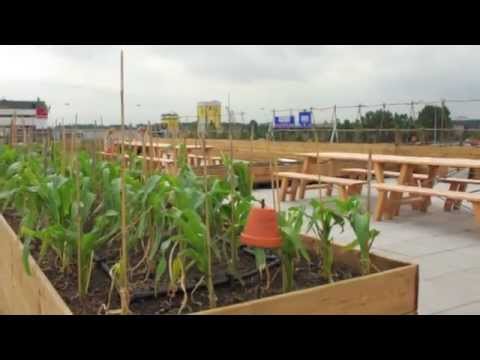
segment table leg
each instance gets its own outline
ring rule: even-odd
[[[384,191],[379,191],[375,213],[375,221],[381,221],[384,213],[388,211],[388,207],[386,206],[388,201],[388,193]],[[373,162],[373,168],[375,176],[375,180],[379,183],[384,183],[384,163]]]
[[[472,203],[474,211],[475,218],[478,224],[479,222],[480,224],[480,203],[476,202],[475,202],[473,203]]]
[[[295,201],[296,199],[297,192],[299,184],[299,181],[295,179],[292,179],[291,185],[290,188],[290,201]],[[303,199],[303,197],[299,197],[299,199]]]
[[[211,165],[212,161],[211,160],[211,155],[212,149],[208,149],[206,152],[207,157],[206,162],[207,160],[207,165]]]
[[[306,186],[306,181],[304,180],[300,180],[299,189],[299,199],[301,199],[303,200],[305,196]],[[309,157],[306,157],[304,161],[301,172],[307,174],[309,170],[311,163],[311,161]],[[293,187],[293,182],[292,184],[292,189]]]
[[[281,184],[280,193],[279,197],[281,202],[285,201],[286,197],[286,194],[288,189],[288,185],[289,181],[287,177],[285,177],[281,179]]]
[[[378,183],[384,183],[384,165],[381,163],[375,162],[373,165],[374,169],[375,179]]]
[[[378,193],[378,197],[375,212],[375,220],[377,221],[381,221],[384,213],[387,209],[387,194],[384,190],[379,190]]]
[[[468,184],[464,183],[458,186],[458,190],[456,191],[464,192],[466,191],[467,185]],[[458,210],[460,208],[462,201],[460,200],[458,200],[454,202],[454,210]]]
[[[435,178],[437,174],[439,167],[437,166],[429,166],[428,169],[428,179],[423,183],[423,187],[429,188],[433,188]],[[431,203],[431,197],[427,196],[423,202],[420,208],[422,212],[426,212]]]
[[[451,199],[446,198],[444,205],[444,211],[451,211],[454,201]],[[449,187],[449,191],[457,191],[457,189],[459,185],[458,183],[452,182]]]
[[[389,202],[389,210],[386,216],[387,219],[391,219],[399,214],[400,202],[403,196],[403,193],[397,192],[391,192],[388,202]],[[408,184],[412,175],[413,171],[413,166],[406,164],[401,164],[400,174],[398,180],[398,185],[403,185]]]
[[[333,177],[334,175],[334,161],[335,160],[331,159],[329,160],[328,161],[328,171],[327,175],[330,177]],[[332,196],[333,186],[334,185],[330,184],[327,187],[326,194],[329,198],[330,197]]]

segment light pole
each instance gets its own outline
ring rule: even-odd
[[[69,108],[71,104],[69,102],[65,102],[67,103],[64,103],[64,106],[68,108],[68,106]]]
[[[262,111],[266,121],[264,122],[268,123],[271,121],[268,119],[268,115],[266,114],[268,114],[267,110],[263,107],[259,109],[261,110],[259,111]]]
[[[142,106],[141,104],[140,104],[136,104],[136,107],[140,113]],[[138,125],[138,120],[137,123]]]

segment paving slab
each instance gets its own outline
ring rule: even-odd
[[[435,313],[433,314],[438,315],[480,315],[480,301],[476,301],[465,305],[463,305]]]

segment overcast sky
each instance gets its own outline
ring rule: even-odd
[[[323,107],[332,105],[375,104],[386,102],[408,102],[412,100],[424,100],[480,98],[480,46],[192,46],[0,46],[0,97],[16,100],[32,100],[39,97],[52,106],[50,121],[64,117],[67,124],[77,111],[82,123],[93,121],[103,116],[105,124],[118,123],[120,111],[120,49],[125,49],[126,123],[158,121],[162,113],[174,111],[182,115],[195,115],[197,101],[218,100],[225,104],[230,93],[232,109],[238,112],[245,111],[245,122],[253,118],[263,122],[270,118],[271,109]],[[480,103],[468,105],[451,105],[454,115],[480,116]],[[330,119],[331,111],[323,111],[315,116],[323,120]],[[339,110],[337,116],[343,118],[357,111]],[[409,107],[395,107],[392,111],[409,112]]]

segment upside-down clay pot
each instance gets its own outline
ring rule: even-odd
[[[260,248],[269,248],[269,249],[281,247],[281,235],[278,227],[277,214],[274,209],[262,208],[251,208],[244,231],[241,235],[241,243],[248,246]]]

